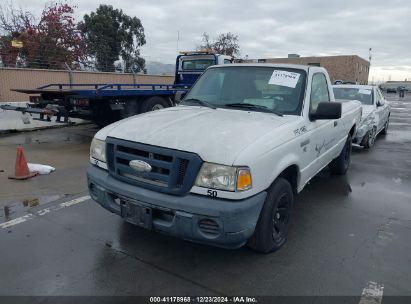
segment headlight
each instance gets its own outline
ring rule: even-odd
[[[196,180],[196,186],[215,189],[229,191],[242,191],[250,189],[252,186],[251,174],[249,168],[227,166],[223,165],[208,163],[203,163],[199,173]]]
[[[95,138],[93,138],[90,148],[90,157],[98,160],[102,162],[106,163],[106,145],[105,141],[100,140]]]

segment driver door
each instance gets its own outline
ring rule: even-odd
[[[330,162],[334,156],[333,149],[338,141],[336,137],[338,136],[338,120],[317,120],[313,121],[310,121],[310,125],[309,129],[313,132],[310,141],[309,154],[311,162],[307,171],[308,176],[313,176]],[[312,78],[311,91],[310,97],[309,112],[314,113],[317,109],[319,102],[330,102],[330,94],[328,90],[328,85],[326,76],[322,73],[315,73]]]

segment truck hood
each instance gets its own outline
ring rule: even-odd
[[[103,140],[107,137],[112,137],[142,143],[196,153],[205,161],[231,165],[241,151],[266,134],[272,132],[276,128],[292,120],[290,116],[279,117],[274,114],[230,109],[215,109],[193,106],[178,106],[135,116],[115,123],[104,128],[97,133],[95,137]]]

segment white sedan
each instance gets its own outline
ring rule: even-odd
[[[368,149],[374,145],[376,137],[379,133],[386,134],[389,126],[390,108],[389,104],[377,86],[361,85],[334,85],[333,88],[334,94],[337,101],[352,100],[359,100],[362,105],[362,117],[360,125],[357,129],[357,133],[352,142]]]

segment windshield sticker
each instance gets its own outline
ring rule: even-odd
[[[274,70],[272,75],[268,83],[268,84],[272,84],[282,86],[293,88],[295,88],[301,74],[297,73],[280,70]]]
[[[359,89],[358,93],[360,94],[367,95],[371,95],[371,90],[365,89]]]

